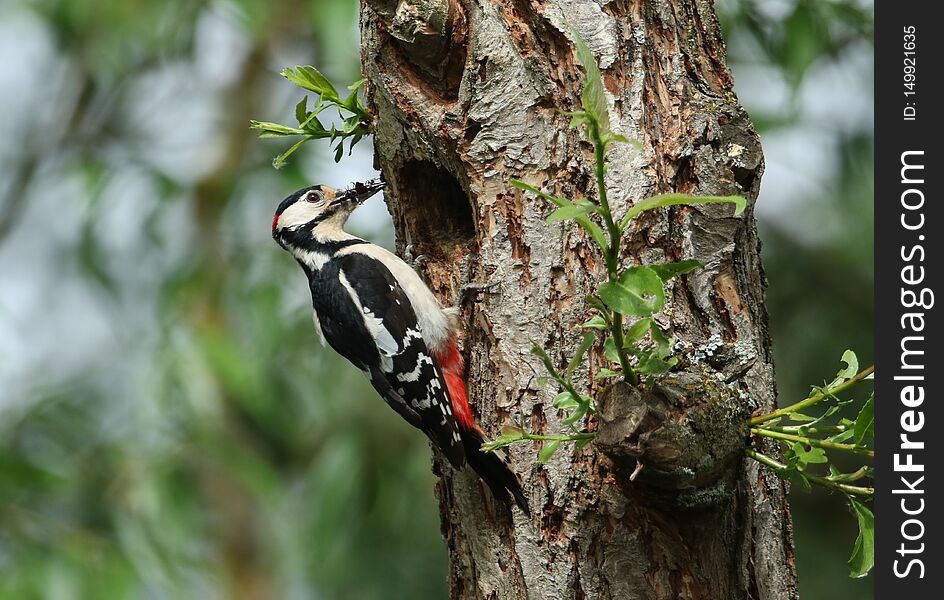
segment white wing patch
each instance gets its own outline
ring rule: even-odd
[[[339,274],[339,281],[348,293],[358,310],[363,316],[366,327],[374,341],[381,355],[381,368],[388,372],[392,369],[391,357],[396,356],[402,349],[393,336],[383,325],[383,319],[373,314],[368,307],[362,306],[350,283],[342,270]]]

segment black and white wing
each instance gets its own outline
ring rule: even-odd
[[[376,259],[361,253],[351,253],[332,259],[312,282],[312,293],[324,338],[338,352],[367,373],[373,385],[387,403],[409,422],[423,431],[446,455],[454,466],[461,466],[465,460],[463,444],[441,372],[423,338],[413,309],[405,292],[386,266]],[[323,289],[314,289],[320,280]]]

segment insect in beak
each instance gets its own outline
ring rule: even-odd
[[[383,189],[385,184],[382,179],[375,179],[362,183],[360,182],[356,183],[351,187],[339,193],[334,201],[344,203],[352,202],[359,205]]]

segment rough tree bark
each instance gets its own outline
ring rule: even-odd
[[[582,78],[566,20],[585,38],[602,68],[614,129],[643,143],[639,154],[623,143],[610,152],[607,179],[613,211],[619,217],[633,202],[655,193],[742,194],[754,203],[763,166],[761,148],[750,121],[735,95],[712,2],[701,0],[361,0],[362,59],[376,121],[376,161],[388,180],[387,196],[401,247],[409,242],[429,258],[423,273],[445,302],[451,303],[464,280],[495,283],[461,313],[470,396],[481,423],[492,436],[511,423],[536,433],[560,431],[560,414],[549,405],[557,390],[536,385],[543,367],[529,352],[533,339],[561,364],[574,354],[587,313],[583,298],[605,277],[605,267],[583,233],[575,227],[551,228],[544,222],[552,207],[511,187],[512,177],[568,197],[595,197],[592,151],[560,111],[578,109]],[[520,444],[511,449],[511,463],[522,478],[535,517],[495,505],[487,489],[469,472],[454,472],[436,458],[442,529],[451,556],[450,585],[452,598],[786,599],[796,597],[789,515],[782,483],[740,456],[747,435],[737,423],[753,410],[775,405],[775,387],[756,229],[751,208],[735,219],[728,204],[650,212],[633,230],[625,264],[696,257],[707,266],[673,285],[661,318],[692,360],[659,395],[610,394],[599,426],[630,420],[629,430],[607,432],[607,442],[560,450],[546,466],[535,465],[536,447]],[[599,348],[580,377],[584,386],[604,364]],[[629,482],[628,471],[638,457],[648,466],[637,481]],[[642,424],[625,411],[640,404],[649,407]]]

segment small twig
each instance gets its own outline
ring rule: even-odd
[[[874,495],[874,488],[868,487],[854,486],[829,480],[827,478],[802,472],[803,477],[818,485],[848,494],[866,497],[871,499]],[[755,450],[748,448],[744,452],[750,457],[779,473],[788,471],[788,468],[783,464],[770,457],[755,451]]]
[[[763,428],[753,427],[750,430],[752,434],[787,441],[797,442],[820,448],[848,452],[869,457],[874,459],[874,451],[865,447],[852,444],[839,443],[826,440],[822,440],[775,431]]]
[[[532,441],[555,441],[559,442],[572,441],[592,440],[596,434],[595,432],[581,432],[572,434],[558,435],[547,435],[531,434],[521,430],[512,437],[501,437],[491,442],[486,443],[481,446],[481,451],[486,452],[490,452],[517,442]]]
[[[852,377],[843,383],[829,390],[820,392],[806,399],[786,407],[779,409],[767,414],[751,418],[748,422],[749,425],[758,425],[762,423],[782,417],[788,416],[792,413],[809,407],[827,398],[845,390],[871,375],[874,371],[874,365],[872,365]]]
[[[764,430],[792,434],[802,435],[806,434],[819,435],[833,435],[845,432],[853,428],[850,426],[839,424],[831,426],[809,426],[803,425],[781,426],[776,426],[770,425],[764,426]]]
[[[628,479],[631,481],[635,481],[637,477],[644,468],[644,464],[637,460],[636,462],[636,466],[633,472]]]

